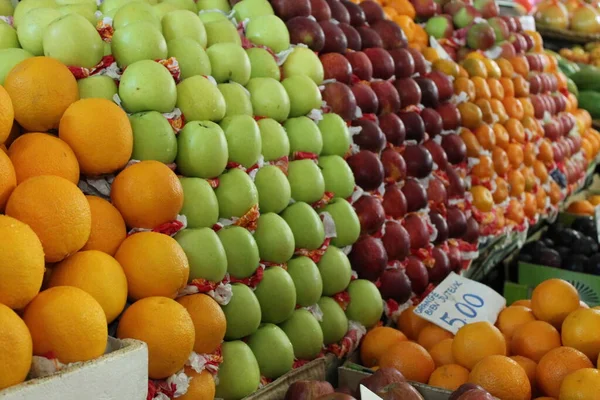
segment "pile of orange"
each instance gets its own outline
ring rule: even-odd
[[[533,398],[568,399],[592,399],[600,393],[600,373],[596,368],[600,362],[600,310],[591,309],[581,303],[576,289],[566,281],[551,278],[534,288],[531,300],[521,300],[506,308],[499,314],[495,325],[485,322],[476,322],[464,326],[454,335],[414,314],[414,306],[404,311],[397,320],[397,330],[389,327],[377,327],[367,333],[361,345],[360,354],[363,365],[370,367],[390,367],[398,369],[407,379],[450,390],[454,390],[468,381],[479,385],[501,400],[529,400]]]

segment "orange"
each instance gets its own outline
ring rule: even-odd
[[[11,161],[7,153],[3,152],[0,152],[0,212],[3,212],[10,195],[16,187],[17,183],[17,180],[15,171]]]
[[[581,147],[584,156],[585,156],[586,160],[591,161],[594,157],[593,143],[587,138],[584,137],[582,140]]]
[[[153,232],[142,232],[131,235],[124,240],[114,256],[121,265],[127,278],[130,298],[137,300],[145,297],[156,296],[163,296],[173,298],[177,295],[178,291],[186,286],[189,275],[189,266],[187,257],[180,245],[171,236]]]
[[[152,229],[164,223],[175,220],[183,205],[183,189],[177,176],[165,164],[155,161],[142,161],[127,168],[117,175],[113,183],[111,191],[111,200],[123,217],[128,226],[134,228],[143,228]]]
[[[546,191],[543,188],[539,187],[536,193],[536,200],[537,206],[539,211],[542,212],[547,208],[547,204],[548,198]]]
[[[531,400],[531,385],[524,369],[515,361],[505,356],[497,355],[493,355],[485,358],[478,363],[472,370],[469,376],[469,382],[479,385],[488,391],[491,395],[503,400]]]
[[[511,63],[507,60],[503,58],[498,58],[500,59],[495,60],[501,72],[501,76],[504,77],[508,78],[512,78],[514,74],[514,69]]]
[[[519,119],[512,117],[506,121],[505,126],[509,134],[511,139],[515,142],[521,144],[525,143],[525,133],[524,128]]]
[[[194,294],[178,298],[178,303],[184,306],[190,315],[194,324],[195,330],[195,338],[194,351],[199,354],[211,354],[215,352],[223,340],[226,330],[226,323],[225,316],[221,308],[217,302],[209,296],[204,294]]]
[[[515,90],[514,83],[512,79],[508,77],[503,77],[499,79],[503,87],[505,97],[514,97],[515,95]]]
[[[504,98],[505,94],[504,93],[504,89],[498,78],[500,77],[496,78],[488,78],[487,81],[488,87],[489,87],[492,98],[499,100],[505,99]]]
[[[503,149],[499,147],[495,147],[492,151],[492,158],[494,166],[494,170],[497,174],[501,175],[505,175],[508,171],[510,167],[510,162],[507,154]]]
[[[23,320],[13,311],[5,305],[0,304],[0,364],[1,368],[0,379],[0,390],[22,383],[28,375],[32,361],[32,339],[27,327]]]
[[[464,93],[468,96],[468,101],[473,101],[476,99],[476,95],[475,86],[472,80],[466,77],[459,77],[455,79],[453,86],[454,88],[454,93],[457,95]]]
[[[360,355],[363,365],[367,367],[372,367],[378,365],[381,358],[389,348],[402,341],[407,340],[406,336],[401,332],[395,329],[388,327],[376,327],[368,332],[363,339],[360,349]]]
[[[74,153],[66,143],[57,137],[43,133],[30,133],[18,137],[9,148],[9,156],[14,166],[17,178],[17,182],[20,183],[33,176],[50,175],[60,176],[76,184],[79,182],[79,165]]]
[[[488,73],[488,77],[494,79],[500,78],[502,73],[502,72],[498,64],[494,60],[487,58],[485,58],[481,61],[483,61],[485,66]]]
[[[543,356],[551,350],[561,346],[560,335],[556,329],[548,323],[543,321],[533,321],[524,324],[517,328],[514,333],[511,342],[511,353],[515,355],[520,355],[531,359],[536,362],[539,362]]]
[[[571,373],[584,368],[594,368],[591,362],[584,354],[577,350],[569,347],[559,347],[547,353],[540,361],[536,369],[536,377],[539,389],[546,395],[553,397],[559,397],[560,387],[565,377]]]
[[[59,132],[59,137],[67,143],[73,150],[79,162],[82,174],[88,176],[96,176],[113,173],[125,167],[131,157],[133,146],[133,135],[131,125],[126,113],[112,101],[96,98],[81,99],[68,107],[60,121]]]
[[[484,62],[480,59],[471,57],[465,59],[462,63],[463,68],[467,71],[470,77],[476,77],[487,78],[488,76],[487,69]]]
[[[538,208],[536,198],[534,194],[526,191],[525,196],[523,203],[523,210],[525,214],[528,218],[534,218],[537,213]]]
[[[541,124],[538,120],[531,116],[526,115],[522,120],[521,123],[522,123],[524,128],[529,130],[534,136],[534,138],[540,137],[544,137],[544,133],[543,128]]]
[[[432,66],[433,70],[439,71],[451,76],[455,77],[455,83],[458,78],[460,73],[458,64],[451,60],[443,59],[438,59],[434,61]]]
[[[522,167],[521,171],[525,180],[525,189],[527,192],[531,192],[535,186],[536,182],[536,179],[535,174],[532,168],[528,167]]]
[[[565,377],[561,386],[558,400],[581,400],[596,399],[600,390],[600,371],[593,368],[586,368],[573,372]]]
[[[410,16],[406,15],[397,15],[397,12],[395,16],[394,14],[391,18],[396,24],[400,26],[402,30],[405,34],[408,41],[410,42],[414,39],[415,25],[414,20]],[[396,11],[390,7],[385,7],[384,10],[392,10]]]
[[[501,332],[510,340],[517,328],[527,323],[535,320],[532,310],[524,306],[513,305],[501,311],[497,318],[496,325]]]
[[[532,103],[530,98],[528,97],[519,97],[518,100],[522,106],[524,114],[524,116],[533,117],[534,117],[535,111]]]
[[[523,205],[515,198],[511,198],[505,213],[505,217],[518,224],[524,223],[525,215]]]
[[[489,156],[485,155],[480,155],[478,158],[478,163],[473,166],[471,170],[471,174],[482,179],[488,179],[492,177],[494,172],[493,161]]]
[[[76,79],[67,67],[55,59],[48,57],[34,57],[25,60],[15,66],[8,74],[5,79],[4,86],[10,97],[14,108],[14,116],[16,120],[22,127],[31,132],[45,132],[49,130],[58,128],[60,119],[67,108],[73,103],[79,99],[79,94]]]
[[[428,34],[427,33],[423,27],[415,23],[413,37],[413,41],[412,43],[416,44],[422,49],[423,49],[428,46],[429,40]]]
[[[600,205],[600,195],[593,195],[589,197],[588,198],[587,200],[594,206]]]
[[[576,288],[567,281],[559,279],[550,279],[541,283],[533,290],[531,299],[532,303],[532,311],[537,319],[550,323],[559,330],[561,326],[568,314],[578,309],[580,299]]]
[[[380,368],[394,368],[401,372],[407,380],[423,383],[427,383],[435,368],[434,361],[426,350],[417,343],[409,341],[401,341],[390,348],[382,357],[379,364]]]
[[[589,201],[585,200],[579,200],[571,203],[566,211],[569,213],[593,216],[595,208]]]
[[[426,60],[432,63],[437,60],[441,58],[440,57],[436,49],[429,47],[427,47],[421,51]]]
[[[487,82],[485,78],[479,76],[475,76],[471,78],[471,79],[474,84],[476,93],[476,98],[481,99],[489,99],[492,97],[490,89]]]
[[[496,120],[490,101],[493,99],[482,98],[478,98],[474,103],[480,108],[482,115],[483,121],[487,124],[493,124]]]
[[[509,189],[508,184],[503,178],[499,177],[498,176],[495,180],[496,185],[496,189],[493,193],[493,197],[494,201],[496,204],[500,204],[504,202],[508,197],[509,193]]]
[[[504,337],[498,329],[488,322],[476,322],[461,327],[456,334],[452,344],[452,352],[454,360],[459,364],[468,369],[472,369],[477,363],[486,357],[492,355],[506,355],[506,342]]]
[[[443,340],[434,345],[429,351],[435,363],[436,367],[449,364],[454,364],[454,360],[452,356],[452,345],[453,339],[443,339]]]
[[[213,400],[215,397],[216,388],[215,387],[215,380],[211,373],[206,369],[199,373],[195,372],[191,367],[185,367],[184,372],[190,379],[188,390],[184,395],[178,397],[179,400]]]
[[[483,212],[490,212],[492,209],[494,204],[494,200],[492,195],[490,191],[486,187],[478,185],[479,186],[473,186],[470,190],[473,197],[473,205],[479,210]]]
[[[427,350],[430,351],[432,347],[441,341],[446,339],[450,339],[454,337],[453,334],[441,328],[436,325],[431,324],[423,328],[420,332],[418,336],[417,342]]]
[[[415,10],[412,4],[407,0],[391,0],[390,0],[387,5],[395,9],[398,14],[402,15],[406,15],[410,17],[410,18],[414,20],[416,16]]]
[[[397,11],[393,8],[388,6],[384,7],[383,8],[384,12],[387,18],[389,19],[393,19],[399,15]],[[408,40],[408,35],[407,38]]]
[[[552,163],[554,159],[552,146],[550,141],[547,139],[542,139],[539,145],[539,150],[537,158],[541,161],[548,165]]]
[[[123,310],[127,299],[127,279],[120,264],[112,257],[100,251],[92,250],[76,253],[54,266],[48,282],[48,287],[63,286],[72,286],[83,290],[92,296],[102,307],[106,316],[107,323],[114,321]]]
[[[14,190],[6,206],[6,214],[29,225],[38,236],[44,248],[46,262],[58,262],[82,248],[89,238],[91,229],[91,213],[89,204],[84,195],[76,185],[62,177],[54,176],[39,176],[33,177],[22,183]]]
[[[99,250],[113,256],[122,242],[126,237],[127,233],[125,223],[122,217],[116,208],[106,200],[96,196],[86,196],[91,209],[91,220],[92,224],[89,238],[82,250]]]
[[[525,144],[523,148],[524,156],[524,165],[528,167],[532,166],[536,160],[535,148],[534,144],[530,142]]]
[[[526,57],[524,56],[515,56],[508,59],[510,63],[511,63],[516,74],[521,75],[521,77],[527,77],[530,71],[529,64]]]
[[[474,129],[481,125],[483,117],[482,111],[480,109],[477,105],[471,102],[465,102],[458,105],[457,107],[461,115],[463,126],[469,129]]]
[[[14,109],[9,95],[5,89],[1,84],[0,87],[0,144],[4,143],[8,138],[11,132],[13,126],[14,118]]]
[[[563,345],[577,349],[594,361],[597,359],[600,353],[600,310],[590,309],[580,309],[573,312],[564,320],[561,333]]]
[[[493,129],[495,134],[496,140],[496,145],[500,147],[505,150],[507,150],[510,141],[510,137],[507,130],[506,129],[502,124],[497,123],[493,125]]]
[[[412,340],[416,340],[419,334],[422,329],[431,323],[420,317],[413,312],[416,306],[411,306],[401,313],[397,321],[397,327],[408,339]]]
[[[552,180],[550,180],[550,187],[551,187],[549,195],[551,202],[551,204],[555,205],[559,203],[562,199],[562,194],[560,186],[555,182]]]
[[[467,156],[475,158],[479,157],[482,150],[481,146],[478,141],[476,137],[470,129],[462,128],[459,134],[461,138],[465,144],[467,149]]]
[[[490,104],[492,109],[492,111],[497,118],[499,123],[503,124],[507,121],[509,117],[501,100],[499,100],[494,98],[490,100]]]
[[[511,306],[525,306],[523,307],[531,308],[531,300],[527,299],[520,299],[522,300],[518,300],[512,303]]]
[[[79,288],[67,286],[58,286],[43,291],[31,301],[24,311],[23,318],[31,333],[33,345],[33,355],[42,356],[52,353],[61,363],[69,363],[92,360],[104,354],[106,348],[108,333],[105,313],[99,303],[89,294]]]
[[[183,306],[171,299],[163,297],[149,297],[136,302],[123,313],[118,326],[117,335],[119,339],[130,338],[144,341],[148,345],[149,361],[148,371],[150,379],[165,379],[183,368],[194,347],[195,335],[194,324],[189,314]]]
[[[432,373],[428,383],[428,385],[453,391],[459,389],[457,388],[468,382],[469,377],[469,370],[457,364],[450,364],[439,367]]]
[[[496,145],[496,140],[494,132],[492,128],[488,125],[481,125],[473,131],[480,145],[486,150],[492,150]]]
[[[512,356],[510,358],[522,367],[526,373],[532,388],[536,387],[536,371],[537,365],[534,361],[522,356]]]
[[[525,97],[529,95],[529,91],[530,87],[529,83],[524,77],[520,76],[517,76],[513,78],[514,91],[515,97]]]
[[[26,306],[38,293],[41,287],[45,269],[43,248],[40,241],[31,228],[27,225],[11,217],[0,215],[0,262],[0,303],[14,309],[20,309]]]
[[[572,112],[571,113],[577,109],[578,105],[578,101],[576,96],[572,93],[568,93],[567,96],[567,106],[565,111],[570,112]]]
[[[518,196],[525,191],[525,179],[522,173],[518,170],[511,170],[508,174],[508,181],[510,185],[511,189],[511,196]]]
[[[510,162],[513,168],[520,168],[524,162],[524,158],[523,149],[521,145],[514,143],[510,143],[507,147],[506,151]]]

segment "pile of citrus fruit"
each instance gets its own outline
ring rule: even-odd
[[[597,368],[600,361],[600,310],[590,308],[581,301],[575,288],[567,282],[559,279],[552,279],[543,282],[534,289],[531,300],[521,300],[502,310],[494,326],[488,322],[477,322],[462,326],[455,335],[413,314],[414,307],[405,310],[398,320],[397,329],[390,327],[377,327],[368,332],[363,341],[360,352],[362,364],[373,369],[388,367],[397,368],[407,379],[454,391],[466,382],[479,385],[498,398],[504,400],[554,399],[558,400],[581,399],[593,399],[600,391],[600,372]]]

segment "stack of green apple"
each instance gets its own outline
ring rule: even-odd
[[[187,227],[175,236],[190,261],[190,280],[201,278],[217,283],[229,278],[242,282],[269,265],[286,265],[266,268],[256,288],[234,282],[231,301],[223,307],[228,323],[216,397],[239,400],[258,389],[260,374],[272,380],[291,370],[296,360],[313,360],[329,345],[339,342],[348,332],[348,319],[357,321],[368,327],[374,325],[381,316],[381,299],[373,283],[361,280],[351,281],[352,270],[346,254],[361,232],[358,217],[347,199],[355,189],[354,175],[343,158],[352,143],[345,121],[334,113],[311,118],[322,105],[320,89],[324,72],[318,57],[306,47],[290,48],[289,33],[267,0],[242,0],[233,7],[234,20],[244,21],[242,38],[228,15],[230,8],[226,0],[166,0],[155,4],[151,1],[106,0],[97,8],[95,1],[22,0],[14,11],[14,27],[0,27],[0,44],[7,48],[0,50],[0,76],[25,57],[44,55],[55,58],[69,66],[93,68],[106,56],[113,56],[120,71],[118,85],[113,75],[95,75],[78,81],[81,97],[99,97],[117,100],[130,117],[134,135],[133,159],[176,163],[184,191],[184,204],[181,214],[187,218]],[[232,223],[257,209],[260,213],[254,232]],[[187,122],[177,136],[164,115],[180,111]],[[109,41],[104,41],[95,27],[98,19],[111,24],[114,31]],[[175,59],[181,75],[178,83],[165,66],[155,60]],[[347,290],[353,298],[345,311],[332,297]],[[10,14],[13,8],[5,7],[1,13]],[[272,54],[286,52],[284,63],[282,58]],[[333,221],[327,228],[322,220]],[[219,182],[214,190],[210,182]]]

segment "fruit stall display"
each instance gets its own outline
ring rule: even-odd
[[[494,0],[451,1],[443,6],[429,0],[409,1],[267,0],[166,0],[160,3],[113,0],[68,3],[52,0],[23,0],[13,9],[10,2],[0,1],[0,143],[0,231],[0,329],[9,340],[0,341],[0,360],[8,372],[0,376],[0,389],[19,384],[27,377],[31,364],[52,366],[50,373],[72,363],[94,359],[104,354],[108,334],[145,341],[149,349],[149,399],[244,398],[293,369],[329,353],[342,358],[353,352],[367,331],[361,353],[381,322],[400,326],[413,306],[453,271],[466,271],[482,247],[496,237],[527,233],[528,226],[555,214],[567,195],[579,188],[600,149],[600,134],[592,129],[589,113],[579,109],[554,56],[544,53],[540,35],[522,29],[518,18],[500,17]],[[487,389],[488,368],[482,368],[480,385]],[[409,380],[420,380],[394,364]],[[417,357],[427,354],[410,344]],[[401,359],[391,351],[390,362]]]
[[[598,4],[594,1],[590,2],[579,0],[543,0],[537,4],[534,11],[534,15],[537,27],[541,29],[544,34],[548,34],[555,38],[588,42],[590,38],[596,38],[600,37],[600,13],[598,9]]]

